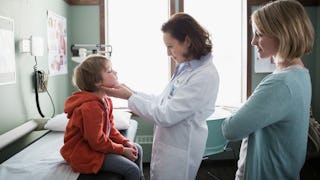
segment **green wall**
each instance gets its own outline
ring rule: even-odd
[[[139,143],[142,146],[143,150],[143,162],[150,162],[151,160],[152,143],[153,139],[153,127],[154,127],[153,123],[148,122],[139,117],[135,115],[133,115],[132,118],[138,122],[138,127],[135,142]]]
[[[76,43],[88,44],[89,43],[99,43],[99,6],[70,6],[65,1],[61,0],[1,0],[0,12],[0,16],[7,17],[14,20],[14,26],[16,74],[16,84],[0,85],[0,134],[1,134],[22,124],[28,120],[41,117],[37,110],[32,82],[33,67],[35,63],[34,57],[29,54],[23,54],[18,51],[18,42],[24,38],[28,38],[32,35],[40,36],[44,38],[45,49],[47,49],[47,28],[46,24],[47,18],[47,9],[67,18],[67,28],[68,34],[67,38],[68,62],[68,74],[53,76],[49,76],[48,87],[48,91],[52,97],[55,108],[55,115],[63,112],[64,103],[66,99],[75,89],[71,83],[71,79],[73,68],[77,64],[70,60],[70,48],[71,44]],[[46,118],[50,118],[53,113],[53,108],[49,96],[45,93],[40,93],[39,97],[41,109]],[[37,57],[38,61],[38,69],[48,72],[48,67],[47,50],[42,57]]]
[[[73,68],[78,64],[70,60],[71,55],[70,48],[71,44],[80,44],[99,43],[99,6],[82,6],[70,5],[62,0],[0,0],[0,16],[7,17],[14,20],[15,61],[16,65],[16,83],[7,85],[0,85],[0,135],[22,124],[31,119],[41,118],[36,106],[35,95],[33,91],[32,79],[33,69],[35,62],[34,58],[29,54],[21,54],[18,49],[18,42],[24,38],[30,38],[31,35],[40,36],[44,38],[45,51],[43,57],[37,57],[38,61],[38,70],[43,70],[48,73],[47,44],[47,11],[49,10],[67,19],[67,43],[68,65],[68,74],[53,76],[49,76],[48,86],[48,90],[53,100],[55,110],[55,114],[59,114],[63,112],[65,99],[70,96],[72,92],[76,90],[71,83]],[[33,141],[45,134],[48,131],[34,131],[21,139],[5,148],[0,151],[0,163],[15,153],[19,151]],[[40,93],[39,96],[41,110],[46,117],[44,118],[50,118],[53,114],[53,107],[47,93]]]
[[[38,58],[38,69],[48,72],[47,48],[47,10],[52,11],[66,18],[69,6],[62,0],[9,0],[1,0],[0,12],[0,16],[8,17],[14,20],[15,59],[16,67],[16,84],[2,85],[0,87],[0,125],[0,134],[1,134],[17,126],[22,124],[29,119],[41,117],[37,111],[33,89],[32,81],[33,67],[35,63],[34,57],[29,54],[23,54],[18,51],[18,42],[24,38],[30,38],[31,35],[40,36],[44,38],[45,49],[44,56]],[[69,84],[67,75],[59,75],[57,76],[49,77],[48,89],[53,99],[57,113],[62,111],[65,98],[69,95]],[[53,114],[53,109],[49,97],[46,93],[40,93],[39,97],[42,111],[45,116],[49,117]]]
[[[70,48],[72,44],[99,44],[100,42],[100,27],[99,10],[99,6],[97,5],[91,5],[87,6],[81,5],[72,5],[69,9],[68,19],[69,19],[68,25],[71,29],[68,37],[70,38],[70,43],[68,47],[69,47],[69,57],[71,57],[71,55]],[[75,91],[76,91],[76,88],[72,85],[71,81],[74,67],[78,64],[71,60],[68,62],[70,62],[68,67],[69,71],[69,82],[68,86],[70,94]]]

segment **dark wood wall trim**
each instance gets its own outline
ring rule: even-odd
[[[170,12],[170,16],[174,14],[175,14],[176,10],[176,5],[175,0],[170,0],[170,9],[169,7]],[[170,77],[172,77],[174,72],[175,66],[175,64],[174,59],[173,61],[171,57],[170,60]]]
[[[100,44],[105,44],[105,0],[100,0],[99,6],[99,10],[100,24]]]
[[[320,6],[320,0],[298,0],[302,5],[307,6]],[[267,3],[273,0],[247,0],[247,5],[251,5],[250,6],[256,5],[262,5]],[[248,7],[250,7],[248,6],[246,6]]]
[[[174,14],[175,12],[176,7],[175,4],[175,0],[170,0],[170,7],[169,8],[170,12],[170,16]]]
[[[176,13],[176,0],[170,0],[170,15],[174,15],[172,14]],[[184,0],[178,0],[179,4],[178,2],[178,12],[183,12],[184,10]]]
[[[302,5],[307,6],[320,6],[320,0],[298,0]]]
[[[66,2],[71,5],[99,5],[100,1],[101,0],[63,0]]]
[[[176,0],[170,0],[170,15],[172,15],[176,13]],[[184,10],[184,0],[178,0],[179,4],[178,2],[178,12],[183,12]],[[174,60],[171,59],[170,64],[170,72],[171,76],[173,75],[175,68],[176,65]]]
[[[179,0],[179,12],[184,12],[184,0]]]
[[[269,0],[247,0],[247,94],[246,92],[247,98],[251,95],[251,90],[252,86],[251,82],[252,78],[251,76],[252,68],[252,63],[251,48],[252,30],[250,22],[250,18],[252,6],[263,5],[271,1]],[[298,0],[302,5],[307,6],[320,6],[320,0]]]

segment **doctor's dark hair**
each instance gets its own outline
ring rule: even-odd
[[[251,21],[254,27],[263,34],[269,35],[275,38],[279,41],[279,47],[277,56],[278,56],[284,61],[279,63],[287,65],[291,64],[293,60],[311,52],[313,47],[314,39],[314,33],[313,26],[304,8],[298,1],[294,0],[277,0],[279,1],[270,2],[268,3],[260,9],[254,11],[251,17]]]
[[[211,41],[209,32],[202,27],[194,18],[189,15],[188,14],[179,12],[179,13],[174,14],[169,20],[162,25],[161,29],[163,33],[169,33],[170,35],[181,43],[185,41],[186,37],[190,37],[189,38],[191,42],[191,46],[189,47],[189,51],[184,56],[187,58],[192,57],[196,59],[200,59],[200,57],[206,55],[210,52],[212,51],[212,43]]]
[[[91,55],[93,56],[88,56],[82,63],[75,67],[73,75],[73,84],[83,91],[94,92],[98,90],[98,88],[95,84],[100,82],[103,80],[102,75],[102,71],[105,70],[105,66],[109,61],[105,56],[97,55]]]

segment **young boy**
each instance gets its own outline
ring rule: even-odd
[[[96,173],[99,171],[108,171],[123,175],[125,179],[136,180],[143,179],[142,162],[142,149],[140,145],[131,142],[120,134],[114,126],[113,116],[112,112],[113,108],[112,101],[104,91],[100,89],[100,85],[111,87],[119,86],[116,73],[112,68],[110,60],[103,56],[99,55],[94,55],[88,57],[80,64],[75,68],[73,76],[73,82],[80,90],[67,99],[64,110],[70,120],[69,120],[64,137],[64,144],[60,151],[62,156],[70,165],[74,171],[82,173]]]

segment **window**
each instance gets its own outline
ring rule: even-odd
[[[246,77],[242,75],[245,69],[242,69],[243,64],[242,59],[246,59],[242,57],[243,47],[247,44],[242,42],[242,35],[243,37],[242,29],[247,27],[242,24],[242,15],[243,11],[242,5],[243,1],[230,1],[194,0],[184,0],[184,12],[185,12],[193,16],[202,26],[208,30],[212,37],[214,62],[218,70],[220,77],[220,87],[217,101],[217,105],[238,105],[242,100],[243,94],[242,87],[245,86],[244,81]]]
[[[146,93],[159,94],[164,89],[170,78],[170,66],[166,48],[163,42],[163,35],[161,31],[161,25],[169,18],[169,2],[161,0],[137,0],[133,1],[121,0],[106,0],[106,27],[106,43],[112,45],[112,53],[111,60],[114,68],[118,73],[119,81],[126,84],[131,88],[138,91],[141,90]],[[126,101],[117,99],[113,99],[115,107],[120,106],[127,106]]]
[[[112,45],[112,56],[111,58],[114,68],[118,73],[119,81],[124,83],[134,90],[155,94],[159,94],[164,88],[170,77],[170,61],[167,55],[166,47],[163,42],[163,35],[160,29],[162,24],[169,18],[169,1],[157,0],[152,1],[148,0],[125,1],[123,0],[106,0],[106,43]],[[217,101],[217,105],[237,105],[246,99],[246,52],[246,39],[243,32],[247,28],[244,7],[246,1],[231,1],[193,0],[176,0],[174,5],[178,6],[184,4],[184,11],[192,16],[209,31],[212,36],[214,62],[218,70],[220,77],[220,87]],[[115,107],[120,106],[127,106],[126,101],[114,99]],[[184,1],[178,5],[176,3]]]

